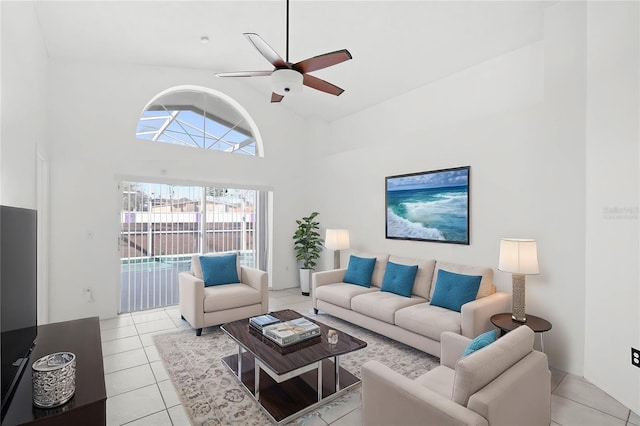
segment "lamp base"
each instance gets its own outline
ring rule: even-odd
[[[524,323],[527,321],[525,313],[525,276],[522,274],[512,274],[512,319],[517,322]]]
[[[335,250],[334,253],[334,269],[340,269],[340,250]]]

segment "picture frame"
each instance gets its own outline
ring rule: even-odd
[[[385,177],[385,238],[391,239],[425,241],[469,245],[470,223],[469,216],[470,166],[451,168],[391,176]]]

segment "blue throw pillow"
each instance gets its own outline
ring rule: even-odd
[[[381,291],[391,292],[406,297],[411,297],[413,287],[418,268],[418,265],[402,265],[388,261],[381,287]]]
[[[464,304],[476,299],[482,276],[474,276],[454,273],[439,269],[435,289],[430,303],[434,306],[438,306],[459,312]]]
[[[344,277],[343,282],[348,283],[355,284],[366,287],[370,287],[372,274],[376,263],[376,258],[362,258],[352,255],[351,254],[348,266]]]
[[[468,344],[463,353],[463,358],[478,350],[494,342],[497,338],[497,330],[493,330],[481,334],[475,338]]]
[[[235,283],[238,283],[239,281],[236,265],[236,254],[228,254],[230,255],[210,256],[200,256],[201,267],[203,272],[203,279],[205,287],[212,286]]]

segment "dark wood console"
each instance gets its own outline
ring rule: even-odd
[[[82,319],[39,326],[36,344],[2,423],[3,426],[10,426],[26,424],[41,425],[106,425],[106,395],[99,321],[98,317]],[[32,405],[32,383],[31,366],[35,360],[49,353],[68,351],[76,354],[76,391],[74,397],[64,405],[50,409],[39,409]]]

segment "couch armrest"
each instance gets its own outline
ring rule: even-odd
[[[341,269],[335,269],[326,271],[314,272],[312,275],[312,289],[325,285],[343,282],[344,276],[346,272],[346,267]]]
[[[311,291],[312,301],[314,309],[317,309],[316,289],[319,287],[330,284],[338,283],[343,282],[344,276],[346,272],[346,267],[341,269],[336,269],[325,271],[316,272],[312,273],[311,280]]]
[[[179,275],[179,301],[180,313],[189,323],[194,328],[203,328],[204,324],[204,284],[203,280],[197,278],[190,272],[181,272]]]
[[[240,278],[241,282],[250,286],[261,292],[262,308],[262,312],[268,312],[268,273],[258,269],[242,266],[241,269],[241,276]]]
[[[486,417],[492,424],[517,425],[549,425],[551,421],[551,374],[549,370],[547,358],[545,354],[534,350],[469,398],[468,408]],[[522,383],[527,383],[523,388]]]
[[[380,362],[374,361],[368,361],[362,367],[362,411],[363,425],[368,426],[378,425],[383,426],[402,424],[404,426],[426,424],[444,426],[452,425],[459,426],[465,425],[488,426],[486,419],[466,408],[399,374]]]
[[[511,308],[511,295],[501,292],[497,292],[493,294],[470,302],[463,305],[461,311],[461,334],[470,338],[474,338],[480,334],[495,328],[490,321],[490,317],[495,314],[505,312],[510,312]]]
[[[469,338],[453,332],[443,332],[441,335],[441,353],[440,364],[454,370],[456,363],[462,356],[467,346],[471,340]]]

